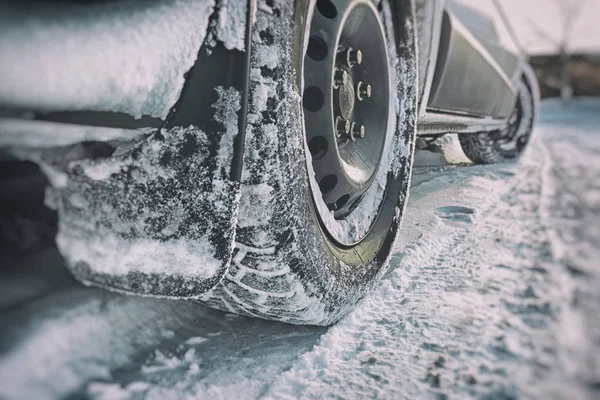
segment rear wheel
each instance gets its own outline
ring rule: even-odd
[[[531,88],[523,79],[518,86],[519,95],[514,110],[505,129],[497,131],[472,134],[459,135],[459,140],[462,148],[466,156],[472,161],[477,164],[489,164],[502,163],[514,161],[523,153],[530,138],[534,124],[534,100]]]
[[[258,12],[253,40],[251,93],[249,109],[249,122],[235,251],[229,271],[221,283],[202,297],[200,301],[217,308],[248,315],[296,323],[329,324],[339,319],[354,306],[383,274],[397,233],[407,196],[415,131],[416,98],[414,33],[412,27],[410,1],[396,2],[394,11],[388,1],[349,0],[289,1],[276,1],[271,12]]]

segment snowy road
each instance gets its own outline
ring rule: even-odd
[[[589,100],[565,110],[553,102],[544,104],[542,118],[528,151],[518,165],[463,167],[440,165],[437,154],[419,153],[403,230],[388,276],[358,308],[336,325],[328,328],[300,327],[229,315],[190,303],[128,297],[83,287],[71,279],[54,247],[32,239],[35,250],[24,257],[3,256],[0,286],[0,399],[89,398],[109,399],[132,398],[166,399],[193,398],[492,398],[592,399],[600,396],[600,131],[600,101]]]

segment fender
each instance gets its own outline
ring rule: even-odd
[[[81,111],[39,112],[2,105],[0,115],[0,146],[7,147],[16,154],[43,163],[49,163],[48,158],[61,159],[67,165],[62,173],[63,179],[54,179],[55,187],[48,191],[47,202],[59,212],[58,246],[74,276],[83,283],[125,293],[187,299],[197,298],[219,283],[228,270],[233,253],[247,121],[252,28],[257,0],[248,0],[246,11],[245,47],[243,51],[227,49],[220,41],[208,51],[203,44],[193,67],[185,74],[185,82],[179,98],[164,119],[145,115],[138,119],[123,112]],[[97,158],[68,160],[83,136],[86,141],[121,140],[114,150]],[[44,132],[62,130],[72,132],[78,129],[87,133],[58,142],[58,148],[44,141]],[[40,145],[51,150],[24,149],[30,142],[16,134],[38,136]],[[215,21],[219,17],[217,8],[210,18]]]

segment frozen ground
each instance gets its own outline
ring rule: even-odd
[[[123,296],[81,286],[69,276],[55,247],[48,243],[53,233],[53,216],[41,207],[43,180],[32,172],[2,171],[0,231],[3,242],[0,261],[0,399],[89,398],[107,399],[252,398],[490,398],[591,399],[600,397],[600,101],[584,99],[565,109],[555,102],[546,102],[532,144],[518,165],[450,167],[437,153],[419,152],[403,232],[387,278],[355,311],[331,328],[299,327],[229,315],[194,304]]]

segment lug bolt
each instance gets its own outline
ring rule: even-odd
[[[351,125],[350,121],[346,120],[345,119],[341,117],[337,117],[336,120],[336,135],[337,137],[341,137],[347,135],[349,135],[351,130]]]
[[[347,72],[345,70],[336,68],[334,74],[334,87],[336,90],[339,86],[347,84],[349,79]]]
[[[355,65],[359,65],[361,64],[363,60],[363,56],[361,50],[357,49],[358,50],[354,50],[350,47],[346,50],[345,54],[345,58],[346,64],[349,68],[351,68]]]
[[[361,139],[365,137],[365,129],[364,125],[360,124],[361,123],[352,122],[351,127],[351,139],[354,141],[358,139]]]
[[[360,81],[359,81],[357,85],[356,91],[358,100],[361,101],[365,99],[366,98],[370,98],[372,93],[372,89],[370,84],[365,84],[364,82]]]

